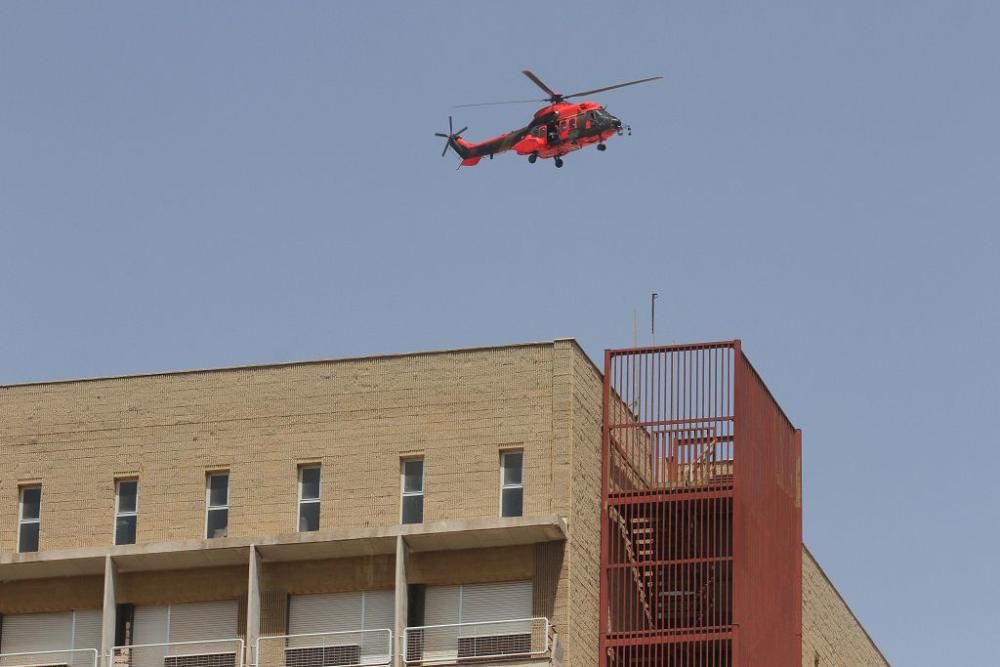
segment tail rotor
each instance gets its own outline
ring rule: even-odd
[[[439,133],[435,133],[435,136],[445,138],[446,142],[441,155],[444,157],[450,147],[457,153],[459,152],[452,147],[452,141],[457,139],[469,128],[466,126],[456,132],[453,129],[453,120],[451,116],[449,116],[449,134]]]

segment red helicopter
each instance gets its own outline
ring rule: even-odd
[[[461,138],[461,134],[467,130],[467,126],[455,132],[449,115],[449,134],[435,133],[438,137],[447,138],[442,158],[451,147],[462,159],[460,166],[475,166],[485,155],[491,159],[496,155],[513,149],[520,155],[528,155],[528,163],[535,163],[538,158],[554,158],[555,167],[561,168],[564,163],[562,156],[594,143],[599,151],[606,150],[605,141],[617,134],[631,133],[631,129],[597,103],[589,101],[571,103],[566,100],[664,78],[657,76],[565,95],[555,92],[528,69],[522,72],[549,96],[542,99],[460,105],[458,107],[469,107],[544,102],[549,104],[538,110],[527,126],[478,143],[471,143]]]

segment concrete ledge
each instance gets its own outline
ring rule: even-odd
[[[413,552],[470,549],[519,545],[566,540],[568,532],[566,521],[558,515],[545,516],[444,521],[432,522],[425,524],[398,526],[399,532]]]
[[[402,536],[412,551],[439,551],[519,545],[566,540],[568,532],[566,520],[558,515],[541,515],[531,517],[452,520],[377,528],[347,528],[269,536],[221,538],[55,551],[26,554],[8,553],[0,554],[0,581],[104,574],[106,556],[110,556],[120,572],[156,571],[240,565],[248,565],[251,544],[255,546],[264,561],[290,561],[348,557],[395,553],[397,536]]]

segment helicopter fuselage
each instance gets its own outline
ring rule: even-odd
[[[447,140],[442,154],[442,158],[451,147],[462,159],[460,166],[474,166],[483,158],[512,150],[521,155],[526,155],[532,164],[539,158],[552,158],[556,167],[563,167],[562,156],[590,145],[596,145],[602,152],[605,148],[605,142],[613,136],[631,130],[599,104],[591,101],[569,102],[570,98],[578,98],[660,79],[656,76],[563,95],[555,91],[529,70],[522,70],[523,74],[549,96],[541,100],[549,103],[535,112],[531,122],[526,126],[481,142],[469,142],[461,137],[467,126],[457,131],[453,129],[453,118],[449,116],[449,133],[434,133]],[[529,103],[534,100],[458,105],[463,107]]]
[[[548,105],[538,110],[529,124],[524,127],[481,142],[470,142],[458,137],[451,139],[451,145],[462,158],[462,166],[473,166],[483,158],[511,150],[521,155],[532,156],[539,158],[557,158],[592,144],[601,144],[622,131],[622,122],[596,102],[585,101],[578,103],[562,102]]]

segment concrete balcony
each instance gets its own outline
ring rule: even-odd
[[[202,640],[180,642],[132,645],[112,647],[106,667],[243,667],[245,652],[243,639],[230,639]]]
[[[43,650],[0,653],[0,667],[99,667],[99,657],[97,649],[68,649],[66,650]]]
[[[342,667],[387,667],[393,664],[393,631],[388,628],[355,630],[265,636],[260,638],[253,654],[256,658],[255,667],[330,667],[335,665]]]
[[[511,667],[559,664],[553,661],[558,639],[551,622],[546,618],[530,618],[412,627],[406,628],[405,632],[403,664],[422,667],[474,664],[481,666]]]

